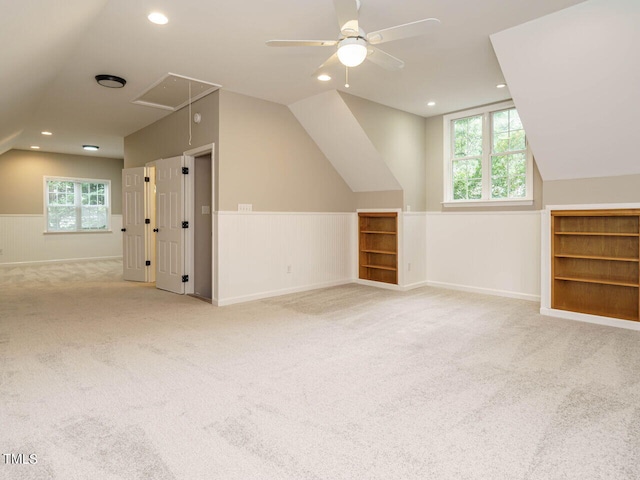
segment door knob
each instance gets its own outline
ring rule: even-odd
[[[121,228],[121,230],[122,232],[126,232],[126,228]]]

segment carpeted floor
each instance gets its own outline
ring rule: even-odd
[[[427,288],[402,293],[351,285],[219,308],[193,298],[166,293],[148,285],[122,282],[119,261],[0,269],[0,479],[37,479],[81,480],[337,479],[640,479],[640,332],[541,317],[536,303]],[[28,464],[31,453],[38,463]]]

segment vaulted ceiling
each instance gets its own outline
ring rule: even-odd
[[[123,137],[166,115],[168,111],[132,104],[131,100],[169,72],[223,85],[225,89],[288,105],[328,90],[340,90],[425,117],[510,98],[510,90],[494,88],[504,78],[489,39],[490,35],[577,4],[582,0],[429,0],[361,0],[360,25],[368,32],[429,17],[439,18],[443,24],[428,35],[384,44],[380,48],[405,61],[405,69],[392,73],[368,62],[350,71],[350,90],[344,88],[344,71],[336,66],[331,72],[334,80],[323,84],[311,75],[336,47],[309,48],[268,48],[264,41],[271,39],[337,39],[340,34],[332,0],[247,0],[243,2],[192,0],[44,0],[28,1],[0,0],[0,153],[13,148],[26,149],[39,144],[43,151],[82,154],[82,143],[101,145],[99,156],[123,157]],[[94,75],[103,73],[116,74],[128,80],[123,89],[106,89],[95,84]],[[171,20],[164,27],[151,24],[146,17],[153,10],[163,11]],[[55,135],[45,138],[39,132],[49,130]],[[430,100],[437,102],[433,108],[425,104]]]
[[[640,0],[591,0],[496,34],[491,38],[511,92],[526,129],[542,179],[549,180],[640,174],[640,160],[638,156],[638,134],[640,127]]]

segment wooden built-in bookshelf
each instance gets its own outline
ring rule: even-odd
[[[359,278],[368,280],[394,284],[398,284],[398,243],[397,212],[359,212]]]
[[[552,280],[551,297],[551,308],[635,321],[640,321],[640,209],[620,209],[616,210],[551,210],[551,276]]]

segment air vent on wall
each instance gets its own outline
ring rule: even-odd
[[[189,100],[195,101],[219,89],[220,85],[172,73],[168,73],[159,80],[153,84],[131,102],[136,104],[175,111],[189,104]]]

